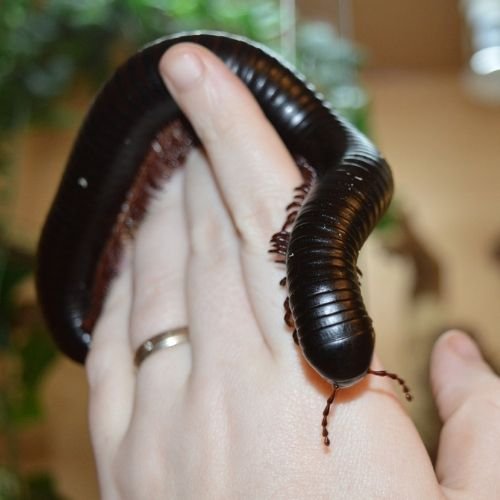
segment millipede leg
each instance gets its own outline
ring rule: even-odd
[[[303,183],[299,186],[295,188],[295,194],[292,202],[286,208],[287,213],[286,218],[280,230],[272,236],[270,241],[271,245],[269,253],[277,254],[276,262],[284,262],[290,238],[290,230],[296,219],[298,212],[311,188],[316,177],[314,169],[306,162],[304,158],[299,157],[294,158],[303,178]]]
[[[292,312],[290,308],[289,297],[287,296],[284,302],[285,313],[284,318],[285,323],[291,328],[295,327],[294,326],[294,322]]]
[[[276,254],[276,262],[284,262],[288,246],[290,235],[288,231],[282,229],[273,235],[270,241],[271,247],[267,252]]]
[[[367,373],[370,374],[380,376],[386,376],[398,382],[402,388],[404,394],[407,401],[412,401],[413,397],[409,388],[403,379],[396,374],[388,372],[384,370],[375,370],[369,369]]]
[[[294,189],[295,192],[293,200],[286,208],[287,212],[287,217],[282,227],[282,231],[288,231],[295,221],[299,211],[316,178],[316,174],[312,167],[302,158],[296,158],[296,162],[303,177],[303,183]]]
[[[293,328],[293,331],[292,336],[294,341],[296,345],[299,345],[298,335],[296,330],[292,312],[290,306],[289,299],[288,295],[284,302],[284,306],[285,310],[284,320],[288,327]]]
[[[270,242],[271,246],[268,252],[275,254],[275,261],[279,263],[285,263],[291,232],[291,228],[295,222],[300,209],[316,178],[316,173],[303,157],[296,157],[295,161],[302,175],[303,183],[299,186],[295,188],[293,200],[286,208],[286,218],[280,230],[272,235]],[[299,346],[298,336],[289,302],[289,297],[287,297],[284,303],[285,313],[284,320],[288,327],[293,328],[293,341]],[[287,286],[287,279],[285,276],[280,282],[281,286]]]
[[[334,385],[332,394],[330,396],[327,400],[326,406],[323,412],[322,427],[322,435],[324,439],[324,444],[328,447],[330,444],[330,440],[328,436],[329,435],[327,427],[328,421],[328,417],[330,410],[335,398],[337,392],[340,386]]]

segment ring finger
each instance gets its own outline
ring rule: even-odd
[[[187,319],[185,292],[185,280],[188,246],[184,208],[184,171],[177,171],[158,194],[151,201],[147,215],[136,234],[133,268],[133,299],[130,326],[130,342],[132,351],[137,352],[138,348],[151,338],[163,332],[186,327]],[[182,383],[190,369],[190,351],[188,343],[169,349],[157,349],[141,361],[137,376],[137,394],[140,398],[142,385],[146,384],[150,392],[151,385],[167,377],[171,384]]]

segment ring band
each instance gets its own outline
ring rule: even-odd
[[[183,343],[188,342],[188,329],[184,327],[178,329],[166,331],[152,337],[141,344],[136,351],[134,359],[135,366],[139,367],[145,359],[155,351],[163,349],[170,348]]]

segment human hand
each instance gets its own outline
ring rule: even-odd
[[[432,377],[439,409],[445,424],[435,473],[416,430],[395,396],[390,381],[372,376],[338,394],[330,423],[331,448],[323,447],[320,431],[321,411],[331,388],[304,363],[282,319],[284,292],[278,284],[285,271],[267,255],[270,236],[281,227],[293,190],[302,181],[292,159],[242,83],[213,55],[201,47],[183,44],[169,49],[160,66],[169,89],[201,138],[206,155],[193,150],[183,171],[177,172],[153,202],[133,244],[126,248],[120,275],[116,278],[93,336],[93,345],[86,364],[90,386],[90,422],[102,494],[105,499],[142,499],[179,498],[207,499],[374,498],[494,498],[500,432],[498,379],[485,364],[473,344],[461,334],[449,334],[439,341],[433,354]],[[162,331],[189,325],[189,343],[155,352],[135,371],[132,354],[145,340]]]

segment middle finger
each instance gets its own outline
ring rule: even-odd
[[[160,64],[160,68],[173,95],[190,120],[206,149],[216,182],[241,242],[240,248],[243,274],[240,279],[246,284],[249,301],[260,325],[265,341],[273,351],[279,351],[285,345],[288,353],[290,344],[282,318],[282,304],[284,296],[277,285],[284,274],[284,269],[276,264],[268,255],[270,237],[282,226],[286,216],[285,207],[293,198],[293,188],[301,183],[301,176],[279,136],[262,112],[252,95],[240,80],[213,54],[204,48],[190,44],[182,44],[167,51]]]

